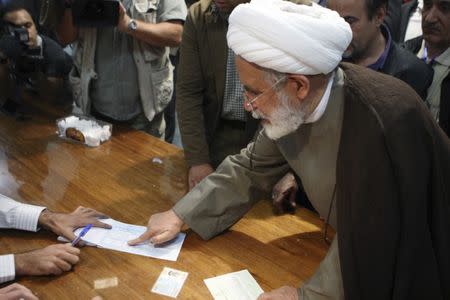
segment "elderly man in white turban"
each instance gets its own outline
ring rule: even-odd
[[[255,190],[269,191],[273,184],[291,168],[302,180],[305,191],[316,210],[337,233],[325,258],[314,276],[300,288],[285,287],[260,295],[262,299],[450,299],[450,204],[450,141],[431,117],[418,95],[402,81],[355,65],[339,64],[340,58],[352,39],[350,26],[334,12],[316,5],[297,5],[281,0],[254,0],[236,7],[229,19],[228,44],[237,55],[236,64],[246,95],[245,108],[261,120],[263,129],[252,143],[238,155],[228,157],[215,172],[202,181],[171,209],[150,218],[147,232],[129,243],[134,244],[149,240],[156,244],[175,238],[184,223],[206,240],[233,226],[259,199]]]

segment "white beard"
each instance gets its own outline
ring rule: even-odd
[[[260,113],[262,112],[252,111],[252,116],[257,119],[265,119],[271,122],[265,123],[264,122],[263,126],[267,136],[272,140],[276,140],[288,134],[293,132],[298,129],[300,125],[304,123],[305,117],[305,113],[302,109],[303,107],[298,108],[292,107],[289,102],[289,96],[282,92],[277,93],[280,105],[273,112],[270,116]]]

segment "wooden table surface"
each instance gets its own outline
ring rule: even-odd
[[[56,134],[55,120],[64,114],[60,109],[42,108],[36,105],[28,109],[32,120],[20,121],[0,113],[0,193],[27,203],[43,205],[54,211],[70,212],[80,205],[97,209],[120,221],[144,226],[151,214],[168,209],[187,192],[187,169],[180,149],[141,132],[121,128],[114,131],[112,139],[99,147],[91,148],[59,139]],[[203,281],[204,279],[231,272],[248,269],[265,292],[286,285],[299,286],[312,275],[329,247],[321,238],[322,223],[316,215],[304,209],[298,209],[295,215],[274,216],[269,201],[261,201],[241,220],[227,232],[209,241],[204,241],[194,232],[187,230],[187,236],[177,261],[172,262],[98,248],[83,247],[80,261],[72,271],[57,277],[19,277],[16,281],[28,287],[41,299],[90,299],[95,296],[101,296],[105,299],[169,299],[149,292],[164,266],[188,272],[188,277],[177,299],[213,299]],[[55,234],[44,231],[34,233],[11,230],[0,230],[0,254],[18,253],[47,246],[56,242]],[[163,164],[152,163],[154,157],[162,158]]]

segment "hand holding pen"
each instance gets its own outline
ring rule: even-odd
[[[87,224],[80,233],[71,243],[72,247],[75,247],[82,238],[83,237],[84,237],[91,228],[93,225],[91,224]]]

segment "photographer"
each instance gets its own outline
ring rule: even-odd
[[[74,66],[69,76],[72,87],[75,105],[84,114],[91,114],[98,118],[127,125],[160,138],[164,138],[164,127],[163,110],[170,101],[173,90],[173,68],[169,59],[169,48],[180,44],[183,25],[187,12],[184,1],[176,0],[125,0],[121,1],[107,0],[76,0],[69,4],[58,32],[61,43],[70,43],[75,41],[74,54]],[[105,24],[116,24],[116,26],[105,26]],[[73,12],[76,18],[72,19]]]
[[[71,59],[55,41],[37,32],[36,25],[27,9],[19,3],[11,2],[0,9],[1,32],[0,37],[0,80],[3,99],[3,108],[9,112],[13,113],[19,99],[19,95],[23,87],[33,87],[39,94],[42,97],[55,99],[61,95],[63,90],[63,80],[70,71],[72,63]]]

